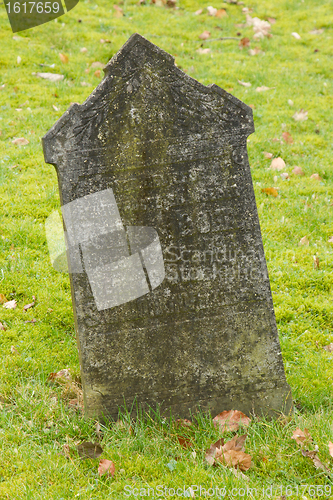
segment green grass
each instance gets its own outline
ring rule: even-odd
[[[211,5],[212,1],[178,0],[179,10],[161,8],[150,4],[139,6],[132,0],[123,2],[124,17],[113,16],[113,2],[85,0],[59,20],[18,34],[24,39],[14,41],[2,3],[0,7],[0,85],[6,85],[0,92],[0,188],[1,210],[0,245],[0,290],[9,300],[16,299],[19,305],[14,311],[1,308],[0,319],[8,328],[0,333],[1,357],[0,370],[1,418],[0,431],[0,499],[84,499],[125,498],[124,487],[145,488],[163,485],[169,488],[194,485],[227,487],[227,498],[243,498],[231,495],[231,488],[258,488],[257,498],[265,498],[262,488],[292,485],[292,498],[303,498],[295,493],[297,485],[332,485],[332,479],[303,456],[291,436],[297,426],[309,429],[323,462],[333,468],[328,452],[328,442],[333,440],[332,378],[333,374],[332,355],[321,348],[333,341],[333,310],[332,293],[333,245],[327,241],[333,234],[332,71],[333,16],[331,3],[320,0],[251,0],[252,15],[263,19],[276,18],[271,38],[254,42],[252,27],[234,27],[245,22],[242,6],[218,3],[212,5],[228,9],[228,17],[220,18],[193,14],[196,10]],[[248,140],[248,150],[286,373],[296,404],[295,414],[288,423],[253,420],[248,432],[246,451],[253,456],[253,465],[247,473],[249,483],[237,478],[223,466],[212,468],[204,464],[204,450],[219,437],[208,416],[201,416],[190,433],[196,455],[178,445],[173,425],[156,414],[140,416],[129,433],[126,427],[110,425],[103,429],[103,457],[114,461],[116,468],[114,480],[100,479],[97,473],[98,460],[80,460],[74,446],[84,440],[96,441],[95,424],[67,405],[70,396],[60,385],[50,385],[47,375],[66,367],[79,377],[79,369],[68,276],[53,271],[49,262],[44,227],[45,219],[60,206],[55,169],[44,163],[40,139],[73,102],[83,102],[100,80],[93,71],[84,72],[95,61],[107,62],[131,35],[136,31],[175,56],[177,65],[204,84],[216,83],[253,107],[256,131]],[[261,47],[262,53],[251,57],[246,49],[240,51],[237,40],[201,42],[197,36],[205,30],[211,31],[211,38],[234,36],[251,38],[251,47]],[[264,157],[264,150],[283,158],[291,180],[283,180]],[[31,75],[39,70],[65,74],[64,81],[54,84]],[[308,111],[308,121],[296,122],[291,116],[302,108]],[[276,199],[260,191],[266,187],[277,187],[279,195]],[[25,137],[30,141],[26,147],[11,144],[14,137]],[[31,300],[33,294],[37,297],[36,306],[24,313],[21,308]],[[293,145],[281,141],[284,130],[293,135]],[[304,177],[292,175],[294,165],[302,166]],[[69,55],[68,65],[60,63],[59,52]],[[209,55],[195,52],[201,46],[211,48]],[[303,236],[308,236],[310,246],[298,246]],[[256,86],[274,87],[266,92],[256,92]],[[320,268],[314,269],[313,255],[319,256]],[[242,87],[236,80],[251,82],[251,88]],[[310,178],[314,172],[322,176],[321,182]],[[315,28],[324,30],[323,34],[309,34]],[[291,32],[299,32],[301,41],[292,37]],[[64,444],[69,445],[69,459],[64,452]],[[40,64],[55,64],[55,68],[41,67]],[[111,43],[100,43],[101,38],[110,39]],[[36,318],[35,324],[24,322]]]

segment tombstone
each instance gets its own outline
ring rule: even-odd
[[[156,408],[175,417],[187,417],[199,410],[213,415],[230,409],[274,415],[276,411],[289,411],[292,407],[291,393],[285,377],[246,146],[247,137],[254,132],[252,109],[214,84],[205,87],[175,66],[173,57],[135,33],[106,66],[104,79],[82,105],[74,103],[43,138],[45,161],[56,167],[60,192],[86,414],[90,416],[117,418],[119,407],[126,405],[128,410]]]

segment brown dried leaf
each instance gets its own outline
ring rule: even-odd
[[[60,53],[59,52],[59,57],[62,63],[67,64],[69,60],[68,56],[64,54]]]
[[[31,308],[34,307],[35,303],[35,296],[32,296],[33,302],[24,306],[23,309],[25,311],[26,311]]]
[[[269,195],[274,196],[272,197],[276,197],[278,196],[278,192],[275,188],[271,187],[267,188],[263,188],[261,191],[266,194]]]
[[[294,431],[291,439],[293,439],[297,442],[296,443],[302,445],[300,444],[311,442],[312,440],[312,438],[308,430],[306,429],[305,428],[304,433],[300,428],[296,428],[296,430]]]
[[[201,15],[203,13],[203,9],[200,9],[194,12],[196,13],[193,14],[197,15]]]
[[[238,80],[238,83],[243,86],[246,87],[251,87],[251,83],[249,82],[245,82]]]
[[[295,166],[294,167],[292,172],[294,175],[298,175],[302,176],[305,175],[301,167]]]
[[[211,34],[209,31],[205,30],[202,34],[199,35],[199,38],[203,40],[208,40],[206,39],[210,38]]]
[[[208,6],[207,9],[208,15],[213,16],[213,17],[216,16],[217,10],[217,9],[211,6]]]
[[[244,445],[247,435],[243,435],[239,436],[236,435],[230,440],[225,443],[222,448],[222,451],[228,451],[232,450],[237,451],[244,451],[245,449]]]
[[[259,86],[261,87],[257,87],[256,90],[257,92],[261,92],[270,90],[275,88],[275,87]]]
[[[222,447],[224,443],[223,437],[216,442],[212,444],[208,450],[206,450],[205,459],[209,465],[214,465],[215,463],[215,458],[221,456],[222,452]]]
[[[32,73],[34,74],[38,77],[49,80],[49,81],[54,82],[60,81],[64,79],[64,75],[52,73],[36,72],[38,73]]]
[[[270,167],[271,169],[280,171],[285,169],[286,167],[286,165],[284,161],[281,157],[278,157],[273,159]]]
[[[315,180],[321,181],[322,179],[319,175],[318,173],[315,173],[313,174],[309,177]]]
[[[259,47],[255,47],[251,49],[249,49],[248,53],[250,56],[254,56],[259,54],[263,52],[262,51]]]
[[[8,302],[7,299],[4,294],[0,293],[0,304],[4,304],[2,303]]]
[[[302,450],[302,455],[305,457],[309,458],[313,461],[314,467],[315,465],[316,469],[322,469],[325,473],[330,472],[330,469],[329,469],[321,462],[317,456],[317,451]]]
[[[303,236],[299,242],[299,246],[309,246],[309,240],[306,235],[305,237],[304,235],[304,238]]]
[[[86,47],[82,47],[80,50],[81,53],[87,53],[88,49]]]
[[[187,419],[177,419],[174,424],[176,428],[185,427],[183,428],[188,428],[192,426],[193,425],[191,421]]]
[[[308,112],[302,109],[299,111],[294,113],[293,118],[295,121],[304,121],[308,119]]]
[[[271,159],[273,158],[273,154],[268,152],[263,152],[265,158],[267,159]]]
[[[3,304],[3,307],[7,309],[15,309],[17,307],[17,303],[15,299],[10,301],[9,301]]]
[[[26,139],[22,137],[23,138],[16,138],[12,140],[12,143],[16,145],[25,145],[29,144],[29,141]]]
[[[267,19],[270,24],[275,24],[276,23],[276,19],[271,17],[268,17]]]
[[[283,140],[288,144],[292,144],[294,142],[292,137],[290,133],[288,132],[283,132],[282,135]]]
[[[189,448],[193,448],[194,446],[192,442],[188,439],[181,436],[177,436],[177,439],[179,443],[182,447],[187,449]]]
[[[228,451],[224,451],[219,459],[218,459],[221,463],[230,467],[233,467],[242,471],[248,470],[251,466],[251,455],[245,453],[241,451],[230,450]]]
[[[115,466],[113,462],[109,460],[105,459],[101,459],[99,463],[98,470],[99,476],[101,476],[105,474],[109,477],[111,476],[114,477],[115,471]]]
[[[64,381],[69,380],[70,382],[71,378],[70,369],[63,369],[57,372],[50,373],[48,377],[48,380],[52,381],[53,380],[59,379],[60,384],[61,383]]]
[[[15,346],[12,345],[10,349],[12,354],[16,354],[19,355],[19,353]]]
[[[319,271],[320,266],[319,257],[316,255],[313,256],[314,262],[314,269],[318,269]]]
[[[207,54],[211,52],[211,49],[209,48],[200,48],[196,50],[197,53],[202,54]]]
[[[241,39],[239,43],[239,48],[242,49],[245,47],[249,47],[250,45],[250,39],[246,37],[245,37]]]
[[[114,3],[114,7],[113,5],[115,11],[114,14],[115,17],[121,17],[125,14],[123,14],[123,10],[122,8],[115,4]]]
[[[333,458],[333,444],[330,440],[329,442],[329,446],[328,444],[329,448],[329,453],[332,458]]]
[[[105,43],[112,43],[111,40],[107,39],[100,39],[100,43],[104,44]]]
[[[91,67],[92,69],[99,68],[103,69],[105,66],[106,65],[98,61],[95,62],[94,61],[91,65]]]
[[[331,236],[328,240],[329,243],[333,243],[333,236]]]
[[[94,72],[94,76],[98,78],[102,77],[101,76],[101,70],[97,70]]]
[[[290,179],[289,178],[289,174],[286,172],[282,173],[281,172],[280,177],[284,180]]]
[[[0,322],[0,330],[4,330],[2,331],[6,330],[6,326],[4,325]]]
[[[97,443],[88,442],[84,442],[82,443],[76,447],[79,455],[82,458],[97,458],[102,454],[103,450],[101,446]]]
[[[333,352],[333,343],[331,343],[325,346],[323,346],[323,349],[327,351],[328,352]]]
[[[215,12],[215,17],[221,18],[224,17],[228,17],[228,15],[225,9],[218,9],[216,13]]]
[[[217,427],[218,425],[220,432],[231,431],[238,431],[240,424],[244,427],[248,427],[251,421],[251,419],[241,412],[236,410],[231,410],[229,411],[224,411],[217,415],[213,420],[214,426]]]

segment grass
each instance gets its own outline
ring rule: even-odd
[[[274,495],[302,498],[300,485],[325,485],[333,490],[332,476],[314,467],[291,438],[296,427],[308,428],[319,451],[319,458],[329,466],[328,442],[333,440],[332,378],[333,374],[332,355],[321,348],[333,341],[332,260],[333,246],[328,241],[333,234],[332,203],[333,174],[331,141],[333,130],[332,103],[332,12],[330,3],[317,0],[251,0],[252,15],[263,19],[276,18],[271,38],[254,42],[252,27],[234,27],[245,22],[242,6],[218,3],[215,7],[227,9],[228,17],[219,18],[193,14],[198,9],[207,7],[212,1],[178,0],[178,11],[148,4],[139,6],[132,0],[123,2],[124,17],[116,17],[111,2],[85,0],[57,21],[17,34],[24,39],[13,40],[3,3],[0,7],[1,32],[0,89],[0,195],[1,203],[0,252],[0,293],[19,304],[16,310],[1,309],[0,320],[8,329],[0,331],[1,359],[0,367],[1,425],[0,499],[83,499],[126,498],[125,493],[159,485],[170,488],[197,485],[207,488],[218,486],[227,488],[225,498],[245,498],[231,493],[232,488],[258,488],[257,498],[267,497],[263,490],[274,486]],[[172,421],[162,419],[157,412],[140,416],[129,431],[128,417],[123,413],[124,426],[110,424],[102,430],[103,457],[114,461],[116,468],[115,479],[98,478],[98,460],[81,460],[75,450],[75,444],[87,440],[96,441],[95,422],[83,418],[81,413],[67,405],[72,396],[62,385],[48,383],[48,374],[67,367],[78,378],[79,370],[68,277],[53,270],[48,259],[44,223],[49,214],[60,206],[55,169],[44,163],[40,139],[73,102],[83,102],[100,80],[93,71],[85,72],[95,60],[106,63],[135,30],[174,55],[177,65],[204,84],[216,83],[253,107],[256,131],[248,140],[248,150],[286,373],[296,404],[295,415],[288,421],[253,420],[248,432],[246,451],[252,455],[253,465],[247,473],[250,482],[235,477],[230,470],[221,466],[214,468],[204,464],[204,450],[219,437],[208,416],[199,416],[190,435],[196,454],[179,446]],[[251,47],[260,47],[262,53],[251,57],[246,49],[240,50],[237,40],[200,41],[198,37],[204,30],[210,30],[212,38],[234,36],[251,38]],[[263,155],[264,150],[284,159],[290,180],[283,180]],[[38,71],[49,71],[64,74],[64,81],[52,84],[31,74]],[[300,109],[308,110],[308,121],[296,122],[292,117]],[[30,143],[25,146],[16,146],[11,141],[16,137],[26,137]],[[268,186],[278,189],[279,197],[268,196],[261,191]],[[35,307],[23,313],[23,305],[31,302],[33,294],[38,298]],[[290,132],[294,142],[287,145],[282,139],[282,132]],[[304,170],[303,178],[292,174],[295,164]],[[60,52],[69,56],[69,64],[63,64],[58,57]],[[211,48],[210,54],[199,54],[196,50],[201,46]],[[306,235],[310,246],[299,246],[299,240]],[[272,90],[256,93],[256,87],[265,85]],[[315,269],[313,255],[319,256],[320,267]],[[249,88],[238,85],[238,80],[252,83]],[[302,497],[313,498],[313,491],[307,490]],[[324,29],[322,34],[310,34],[312,29]],[[310,177],[313,173],[319,173],[321,182]],[[292,31],[300,34],[300,41],[291,36]],[[39,64],[56,64],[53,70]],[[101,38],[109,39],[112,43],[100,43]]]

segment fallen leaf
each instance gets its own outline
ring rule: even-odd
[[[71,380],[71,376],[70,371],[69,369],[63,369],[57,372],[50,373],[48,377],[48,380],[62,379],[65,380]]]
[[[250,56],[254,56],[259,54],[263,52],[262,51],[259,47],[254,47],[253,49],[249,49],[248,53],[249,53]]]
[[[206,462],[210,465],[214,465],[215,461],[215,457],[216,458],[222,454],[222,447],[224,443],[223,437],[216,442],[212,444],[208,450],[206,450],[205,458]]]
[[[91,65],[91,68],[99,68],[104,69],[105,66],[106,65],[98,61],[95,61],[97,62],[93,62]]]
[[[59,52],[59,57],[62,63],[67,64],[69,60],[68,56],[64,54],[60,53]]]
[[[263,152],[265,158],[267,159],[271,159],[273,158],[273,154],[268,152]]]
[[[331,236],[328,240],[329,243],[333,243],[333,236]]]
[[[304,121],[308,119],[308,112],[302,109],[299,111],[294,113],[293,118],[295,121]]]
[[[251,87],[251,83],[249,82],[245,82],[238,80],[238,83],[243,86],[246,87]]]
[[[208,15],[215,17],[218,9],[215,8],[211,6],[209,6],[207,7]]]
[[[2,303],[7,302],[7,299],[4,294],[0,293],[0,304],[4,304]]]
[[[262,87],[257,87],[256,90],[257,92],[261,92],[270,90],[276,88],[274,87],[260,86]]]
[[[299,245],[302,246],[309,246],[309,240],[306,235],[305,237],[304,235],[304,238],[303,236],[299,242]]]
[[[16,138],[13,140],[12,141],[13,144],[18,145],[25,145],[29,144],[29,141],[26,139],[22,137],[23,138]]]
[[[320,28],[322,29],[315,29],[309,32],[311,34],[315,35],[322,34],[324,33],[324,29]]]
[[[209,48],[198,48],[196,52],[200,54],[207,54],[211,52],[211,49]]]
[[[14,35],[13,38],[13,40],[18,41],[25,40],[25,38],[17,35]]]
[[[101,76],[101,70],[97,70],[94,72],[94,76],[98,78],[102,77]]]
[[[11,351],[11,353],[15,354],[19,354],[19,353],[15,346],[12,345],[10,349]]]
[[[236,436],[238,435],[235,436],[230,440],[225,443],[222,448],[222,451],[228,451],[232,450],[237,451],[245,451],[244,446],[244,445],[247,435],[245,434],[246,435]]]
[[[221,463],[230,467],[233,467],[242,471],[246,471],[250,468],[252,463],[251,460],[252,456],[241,451],[230,450],[230,451],[223,452],[222,456],[218,459]]]
[[[265,37],[269,37],[273,36],[270,33],[271,25],[269,22],[262,20],[257,17],[253,18],[246,12],[246,25],[248,26],[252,26],[254,31],[254,39],[262,39]]]
[[[292,144],[294,142],[292,137],[290,133],[288,132],[283,132],[282,135],[283,140],[288,144]]]
[[[203,9],[200,9],[194,12],[196,13],[193,14],[197,15],[201,15],[203,13]]]
[[[301,36],[296,32],[292,32],[291,34],[295,39],[300,40],[301,38]]]
[[[111,40],[107,39],[100,39],[100,43],[104,44],[105,43],[111,43]]]
[[[205,30],[202,34],[199,35],[199,38],[203,40],[207,40],[211,35],[211,33],[210,32]]]
[[[321,462],[317,456],[317,451],[302,450],[302,455],[305,457],[310,458],[313,462],[313,463],[316,468],[317,469],[321,469],[325,472],[330,472],[330,469],[329,469]]]
[[[294,102],[290,99],[288,99],[288,104],[291,106],[295,105],[294,104]]]
[[[0,330],[6,330],[6,326],[4,326],[0,321]]]
[[[271,17],[268,17],[267,19],[270,24],[275,24],[276,23],[276,19]]]
[[[101,459],[99,463],[98,470],[99,475],[100,477],[105,474],[110,477],[110,476],[114,477],[115,471],[115,466],[113,462],[109,460],[105,459]]]
[[[290,179],[289,178],[289,174],[286,172],[282,173],[281,172],[280,177],[284,180]]]
[[[114,15],[116,17],[121,17],[125,14],[123,14],[123,9],[117,5],[115,3],[114,6],[113,6],[115,10]]]
[[[313,256],[314,262],[314,269],[318,269],[319,271],[320,266],[319,257],[315,255]]]
[[[333,444],[330,440],[329,442],[329,446],[328,444],[329,448],[329,453],[332,458],[333,458]]]
[[[270,167],[271,169],[280,171],[284,169],[285,169],[286,165],[284,161],[281,157],[278,157],[273,159],[271,164]]]
[[[23,309],[25,311],[26,311],[31,308],[34,307],[35,303],[35,296],[32,296],[33,302],[24,306]]]
[[[80,82],[81,86],[86,87],[90,87],[93,85],[89,83],[82,81],[84,82]]]
[[[103,433],[102,428],[99,422],[97,420],[95,427],[95,432],[97,436],[99,439],[100,441],[103,437]]]
[[[188,428],[192,426],[193,425],[191,421],[187,419],[176,419],[175,424],[174,424],[176,428],[185,427],[183,428]]]
[[[9,301],[3,304],[3,307],[7,309],[15,309],[17,307],[17,303],[15,299],[10,301]]]
[[[215,15],[215,17],[220,18],[224,17],[228,17],[228,15],[225,9],[218,9]]]
[[[318,173],[315,173],[313,174],[309,177],[315,180],[321,181],[322,179],[319,175]]]
[[[46,79],[52,82],[56,82],[60,81],[64,79],[64,75],[57,74],[51,73],[42,73],[38,72],[34,74],[36,75],[36,76],[41,78]]]
[[[82,443],[76,447],[79,455],[82,458],[99,458],[103,451],[102,447],[97,443],[88,442],[84,442]]]
[[[242,50],[245,47],[249,47],[250,45],[250,39],[246,37],[245,37],[241,39],[239,43],[239,46]]]
[[[323,349],[327,351],[328,352],[333,352],[333,343],[328,344],[327,346],[323,346]]]
[[[52,106],[55,111],[59,111],[59,108],[56,106],[54,105]]]
[[[244,427],[248,427],[251,421],[251,419],[241,412],[236,410],[232,410],[228,411],[224,411],[213,418],[213,423],[216,428],[218,425],[220,432],[231,431],[238,431],[240,424]]]
[[[86,53],[88,50],[88,49],[84,47],[80,49],[81,54],[82,53]]]
[[[272,197],[276,197],[278,196],[278,192],[275,188],[271,187],[267,188],[263,188],[261,191],[266,194],[269,195],[274,196]]]
[[[305,175],[301,167],[295,166],[293,169],[292,173],[295,175],[299,175],[301,176]]]
[[[24,321],[24,323],[32,323],[32,324],[36,323],[37,320],[35,319],[31,319],[33,320]]]
[[[181,436],[177,436],[177,439],[179,443],[182,447],[187,449],[189,448],[193,448],[194,446],[192,442],[188,439]]]
[[[296,430],[294,431],[291,439],[293,439],[297,442],[296,443],[302,445],[300,444],[311,442],[312,440],[312,438],[308,430],[306,429],[305,428],[304,433],[300,428],[296,428]]]

